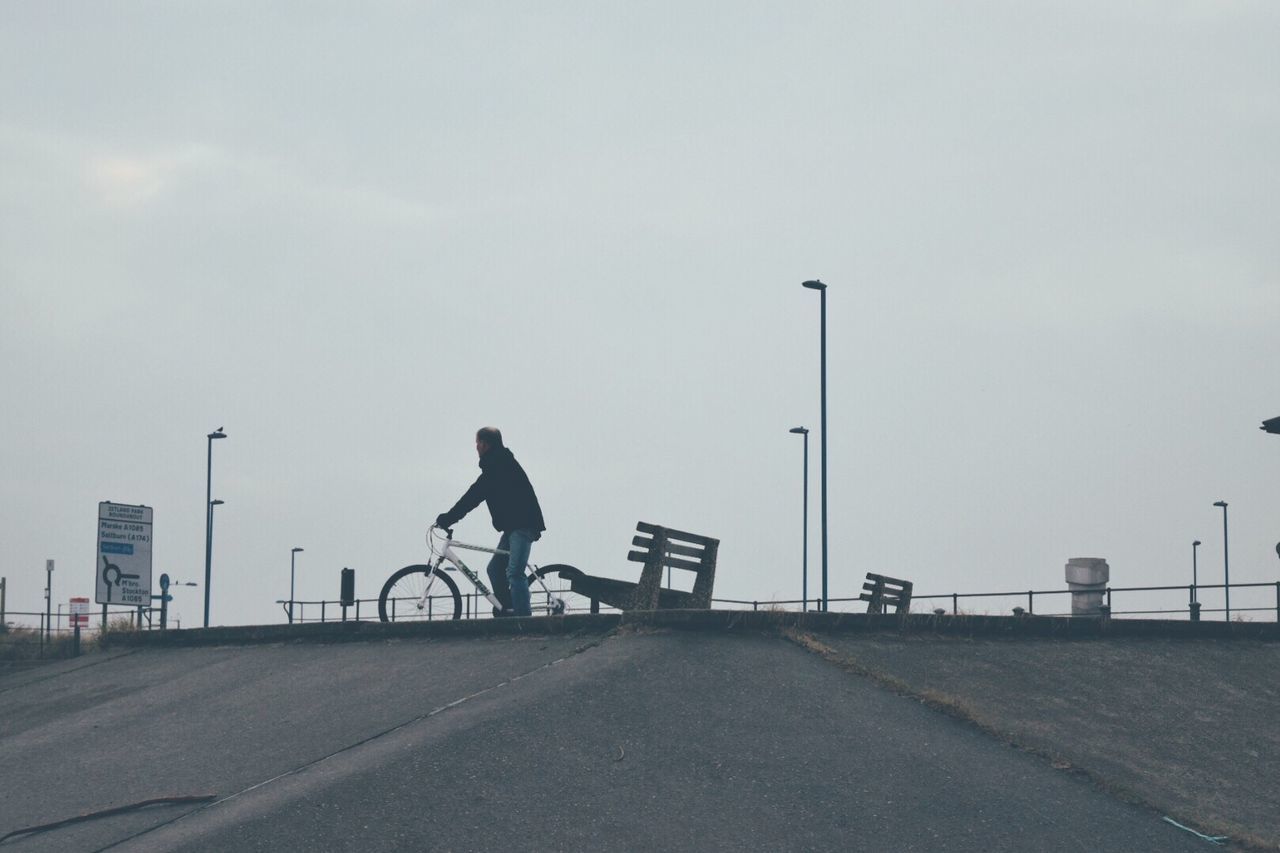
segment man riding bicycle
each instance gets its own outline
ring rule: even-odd
[[[535,492],[525,472],[509,449],[504,446],[500,429],[485,426],[477,431],[475,441],[482,474],[449,511],[438,516],[435,523],[439,527],[450,528],[482,502],[487,503],[494,528],[502,533],[497,548],[507,554],[495,554],[488,564],[487,571],[494,593],[503,606],[502,612],[494,615],[531,616],[530,592],[524,570],[529,558],[532,545],[546,528]]]

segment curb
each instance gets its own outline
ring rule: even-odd
[[[499,637],[606,633],[620,627],[648,627],[703,631],[771,631],[791,629],[836,633],[888,633],[974,637],[1085,639],[1151,637],[1198,639],[1280,640],[1280,624],[1243,622],[1194,622],[1170,620],[1108,619],[1035,616],[913,615],[806,612],[702,610],[656,610],[619,613],[393,623],[357,621],[289,625],[235,626],[162,631],[112,632],[103,638],[102,647],[173,647],[258,644],[292,642],[339,642],[418,638]]]

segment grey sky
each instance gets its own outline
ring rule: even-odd
[[[1060,587],[1067,557],[1107,556],[1115,585],[1189,582],[1191,539],[1203,539],[1201,570],[1221,576],[1221,498],[1231,502],[1232,580],[1274,581],[1280,572],[1280,440],[1256,429],[1280,409],[1277,383],[1280,7],[1263,1],[1143,3],[435,4],[6,4],[0,11],[0,379],[4,392],[0,495],[10,609],[38,607],[47,556],[58,560],[54,600],[92,593],[96,502],[108,499],[155,507],[155,571],[202,581],[205,433],[224,425],[230,437],[215,447],[215,623],[275,621],[288,590],[289,548],[300,545],[298,596],[336,598],[340,567],[355,567],[360,595],[372,596],[391,569],[422,560],[424,527],[475,478],[473,429],[496,423],[536,484],[550,527],[533,558],[626,577],[626,546],[638,518],[722,537],[717,596],[758,599],[799,595],[800,441],[786,429],[805,423],[813,432],[811,590],[817,578],[818,300],[798,282],[820,276],[829,286],[831,594],[854,595],[866,570],[913,578],[919,593]],[[458,528],[465,539],[494,539],[482,509]],[[198,621],[200,590],[178,593],[184,625]]]

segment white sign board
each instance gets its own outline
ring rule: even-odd
[[[150,606],[152,563],[152,507],[101,502],[99,506],[98,539],[96,569],[96,603],[136,606]]]
[[[70,615],[71,627],[76,627],[87,628],[89,621],[90,600],[86,597],[71,597],[70,602],[69,611]]]

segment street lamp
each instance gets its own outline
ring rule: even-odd
[[[1197,562],[1197,549],[1202,544],[1200,540],[1196,540],[1192,542],[1193,552],[1193,577],[1192,598],[1193,602],[1198,600],[1198,585]]]
[[[206,505],[206,550],[204,612],[204,627],[209,627],[211,573],[211,552],[213,505],[211,498],[211,449],[213,440],[226,438],[223,428],[220,427],[213,432],[207,435],[207,482]]]
[[[45,634],[51,643],[52,630],[51,619],[51,601],[52,597],[51,584],[52,574],[54,570],[55,562],[53,559],[47,559],[46,563],[47,581],[45,593],[46,603]]]
[[[1224,537],[1223,541],[1224,549],[1224,582],[1225,604],[1225,619],[1230,622],[1229,585],[1228,530],[1227,510],[1228,504],[1224,501],[1218,501],[1212,505],[1221,508],[1223,512],[1223,521]]]
[[[809,280],[802,283],[803,288],[817,290],[821,293],[820,306],[820,366],[821,422],[822,439],[821,451],[822,484],[821,488],[822,566],[822,611],[828,611],[828,524],[827,501],[828,492],[827,483],[827,397],[826,320],[826,293],[827,285],[818,280]]]
[[[205,627],[208,627],[210,594],[209,587],[209,568],[211,564],[211,547],[213,531],[214,508],[225,503],[222,499],[214,499],[209,503],[208,510],[209,514],[207,536],[206,569],[205,604]]]
[[[1280,417],[1275,417],[1262,422],[1261,428],[1262,430],[1271,434],[1280,434]]]
[[[291,570],[290,593],[289,607],[288,614],[289,624],[293,624],[294,588],[295,564],[296,554],[305,550],[300,547],[293,547],[291,550]]]
[[[807,514],[808,482],[808,438],[809,430],[803,426],[790,429],[789,432],[793,434],[799,434],[803,436],[803,458],[802,541],[802,612],[807,612],[808,597],[807,592],[807,543],[808,539]]]

